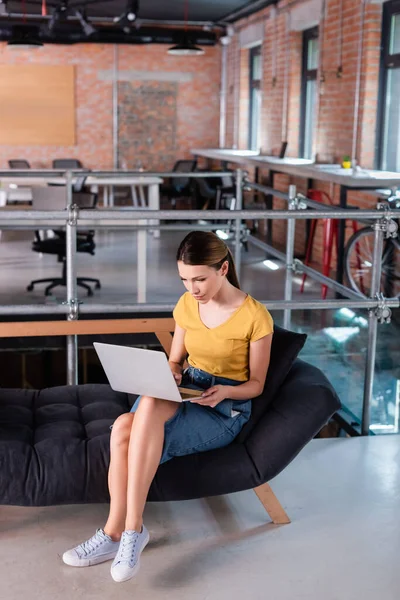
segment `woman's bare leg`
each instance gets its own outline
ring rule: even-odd
[[[142,527],[144,509],[149,489],[160,462],[162,454],[164,439],[164,424],[175,414],[179,407],[175,402],[147,397],[143,397],[136,412],[134,422],[131,428],[128,455],[127,507],[125,529],[140,532]]]
[[[128,451],[131,431],[134,420],[135,413],[125,413],[116,419],[112,429],[110,444],[110,452],[111,456],[108,474],[108,484],[111,498],[109,515],[103,531],[113,539],[118,542],[125,528],[127,505],[128,460]]]

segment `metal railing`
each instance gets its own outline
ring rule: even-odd
[[[214,221],[206,224],[196,223],[189,228],[202,230],[219,229],[224,221],[235,221],[234,236],[236,265],[239,275],[241,266],[241,237],[243,233],[242,220],[284,219],[288,221],[285,255],[252,235],[248,237],[249,242],[284,261],[286,267],[284,300],[264,302],[270,310],[284,310],[284,327],[291,328],[291,310],[315,309],[322,310],[345,308],[367,309],[369,313],[369,328],[362,415],[362,434],[368,434],[374,375],[378,323],[390,322],[391,309],[400,307],[399,298],[384,298],[380,293],[381,265],[383,242],[395,218],[400,218],[400,209],[376,210],[322,208],[318,203],[297,194],[295,186],[291,185],[288,194],[246,180],[243,169],[236,169],[236,210],[183,210],[111,209],[81,210],[72,204],[74,171],[66,172],[68,205],[64,211],[52,211],[22,210],[0,211],[0,229],[28,229],[66,227],[66,259],[67,287],[66,302],[61,305],[48,306],[38,305],[12,305],[0,306],[0,315],[65,314],[69,321],[76,321],[81,314],[131,313],[172,311],[174,304],[156,304],[144,303],[111,305],[101,304],[80,305],[77,295],[77,271],[76,258],[78,229],[116,229],[120,228],[136,230],[146,235],[146,229],[175,230],[188,230],[187,223],[183,225],[178,221]],[[375,240],[372,274],[371,298],[367,298],[311,268],[293,257],[296,220],[335,219],[374,220]],[[293,290],[293,276],[294,272],[303,272],[341,294],[345,299],[293,301]],[[244,188],[251,188],[264,193],[278,196],[288,202],[288,210],[242,210]],[[78,340],[75,334],[67,336],[67,384],[76,384],[78,371]],[[198,173],[149,173],[120,171],[116,172],[94,172],[100,175],[153,177],[157,175],[186,178],[207,177],[220,177],[222,172]],[[175,223],[154,225],[154,218]],[[317,210],[306,211],[307,205]],[[223,175],[232,175],[230,171]]]

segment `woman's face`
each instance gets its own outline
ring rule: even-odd
[[[178,268],[179,274],[186,288],[198,302],[205,303],[212,299],[218,292],[223,284],[228,270],[228,261],[225,261],[218,271],[212,267],[201,265],[185,265],[182,261],[178,261]]]

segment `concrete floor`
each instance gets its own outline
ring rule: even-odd
[[[93,297],[88,298],[85,291],[78,287],[79,298],[86,303],[136,303],[137,243],[137,232],[100,230],[95,233],[96,248],[95,256],[81,253],[77,254],[78,276],[100,277],[102,284],[102,290],[96,290]],[[31,292],[26,292],[26,287],[30,280],[48,277],[59,277],[61,273],[61,265],[53,255],[42,255],[32,251],[33,232],[13,231],[4,231],[0,240],[0,304],[42,304],[65,300],[66,294],[65,287],[55,288],[53,297],[44,297],[44,285],[39,285]],[[148,235],[147,254],[147,302],[175,302],[185,290],[178,276],[175,259],[177,247],[187,233],[183,231],[162,231],[159,239]],[[258,299],[282,299],[284,290],[284,269],[282,263],[278,271],[270,271],[262,263],[266,255],[260,250],[251,245],[249,252],[242,251],[242,267],[241,286]],[[306,284],[304,297],[318,298],[321,287],[308,278]],[[294,290],[296,297],[299,293],[298,281]]]
[[[144,518],[151,535],[151,540],[142,557],[141,569],[136,579],[122,584],[113,583],[109,572],[110,563],[84,569],[67,568],[61,561],[63,551],[93,534],[96,528],[103,525],[107,512],[107,505],[96,505],[37,508],[0,507],[0,599],[5,600],[130,599],[219,600],[321,600],[394,600],[398,598],[400,585],[398,563],[400,552],[400,435],[363,438],[313,440],[271,485],[293,521],[289,526],[273,526],[253,491],[208,499],[174,503],[148,504]]]

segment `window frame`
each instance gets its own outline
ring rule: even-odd
[[[308,69],[308,53],[309,41],[313,39],[319,39],[319,27],[317,26],[303,31],[303,35],[301,81],[301,91],[300,114],[300,124],[299,147],[299,156],[304,158],[306,135],[306,120],[307,98],[307,82],[311,80],[317,81],[318,77],[318,67],[315,69]]]
[[[254,57],[260,56],[260,62],[262,59],[262,44],[258,44],[249,49],[249,96],[248,135],[248,148],[252,150],[253,136],[253,131],[252,127],[253,119],[254,104],[253,91],[255,89],[261,90],[261,79],[262,75],[260,73],[260,79],[253,79],[253,69]],[[258,115],[259,119],[261,115]],[[262,70],[262,64],[261,67]]]
[[[388,81],[388,74],[391,69],[400,69],[400,52],[396,54],[390,54],[391,29],[392,17],[397,14],[400,14],[400,0],[391,0],[388,2],[384,2],[383,8],[381,42],[380,68],[379,79],[378,108],[377,123],[378,129],[376,138],[375,159],[375,168],[380,170],[383,169],[383,163],[385,148],[384,148],[386,92]]]

